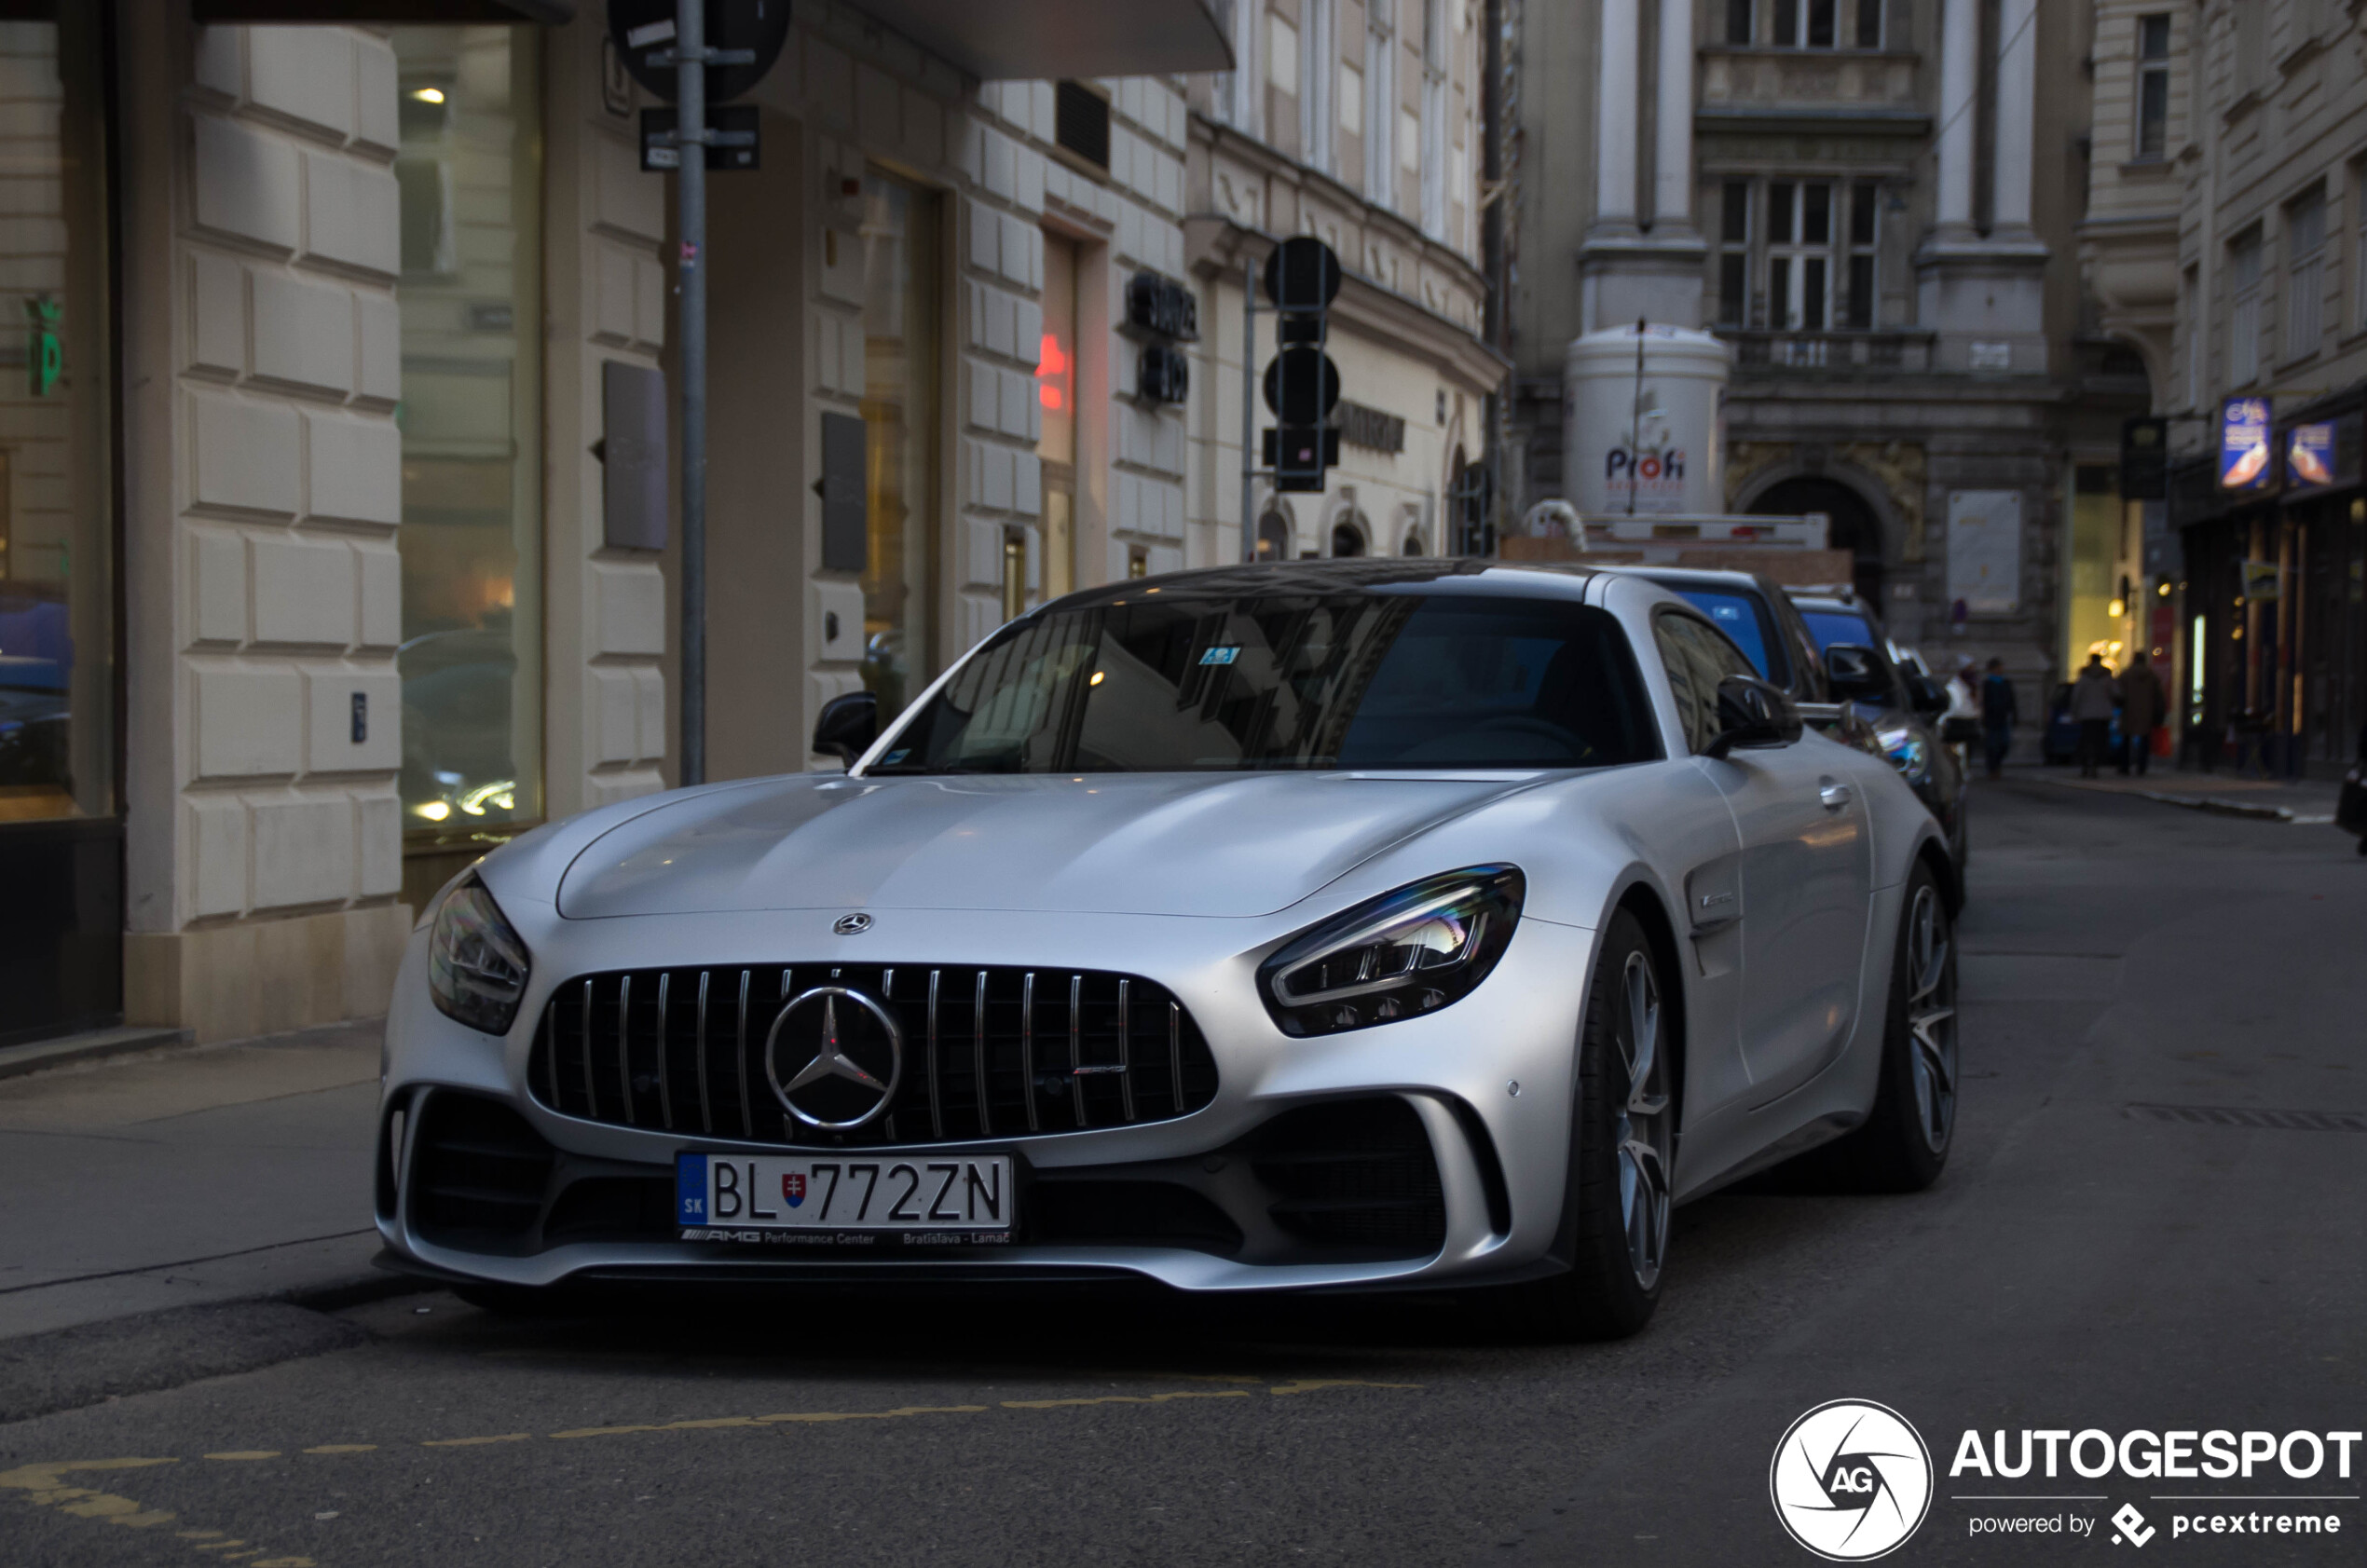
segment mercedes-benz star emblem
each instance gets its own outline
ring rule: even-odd
[[[884,1112],[896,1096],[902,1070],[902,1033],[892,1014],[873,997],[843,986],[827,985],[810,989],[792,999],[776,1017],[768,1035],[763,1058],[766,1074],[776,1096],[790,1115],[808,1125],[825,1131],[845,1131],[864,1125]],[[785,1076],[782,1064],[786,1057],[795,1067]]]
[[[834,934],[841,935],[855,935],[867,932],[873,923],[873,918],[866,912],[855,912],[840,917],[834,923],[832,929]]]

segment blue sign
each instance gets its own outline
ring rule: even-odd
[[[2275,477],[2271,471],[2272,447],[2271,403],[2267,398],[2229,398],[2223,402],[2219,483],[2225,489],[2253,489],[2264,486]]]
[[[2286,458],[2287,483],[2296,488],[2325,487],[2333,482],[2335,457],[2335,423],[2329,421],[2296,425],[2288,433]]]

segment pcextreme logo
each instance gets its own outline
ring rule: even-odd
[[[1796,1420],[1778,1441],[1770,1472],[1770,1494],[1779,1520],[1797,1543],[1819,1557],[1835,1561],[1864,1561],[1883,1556],[1911,1537],[1927,1514],[1934,1489],[1934,1470],[1928,1450],[1913,1425],[1890,1408],[1867,1400],[1840,1399],[1817,1406]]]

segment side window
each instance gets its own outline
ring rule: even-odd
[[[1716,689],[1724,673],[1710,651],[1710,643],[1723,641],[1700,622],[1675,611],[1662,611],[1654,620],[1655,638],[1668,676],[1673,696],[1691,751],[1699,753],[1717,733]]]
[[[1716,666],[1718,679],[1734,675],[1761,678],[1758,666],[1728,635],[1715,628],[1693,621],[1692,626],[1704,647],[1703,651]],[[1715,682],[1713,682],[1712,701],[1715,705]]]

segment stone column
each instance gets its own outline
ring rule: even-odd
[[[2000,238],[2018,238],[2029,235],[2032,212],[2036,35],[2036,0],[2003,0],[2000,20],[2001,52],[1997,78],[1993,189],[1993,229]]]
[[[1657,112],[1653,214],[1656,232],[1691,228],[1693,217],[1692,130],[1695,86],[1694,0],[1660,0]]]
[[[1944,0],[1941,44],[1942,62],[1937,153],[1936,239],[1965,239],[1972,235],[1976,116],[1975,99],[1978,83],[1979,0]]]
[[[1602,0],[1596,138],[1597,178],[1595,228],[1633,231],[1637,218],[1636,140],[1638,125],[1639,0]]]

